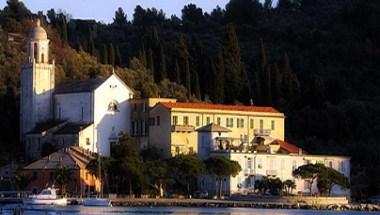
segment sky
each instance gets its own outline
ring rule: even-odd
[[[162,9],[166,15],[166,17],[170,17],[173,13],[180,17],[182,8],[186,5],[190,3],[196,4],[197,6],[202,8],[204,12],[209,12],[218,5],[223,9],[229,0],[139,0],[67,0],[22,0],[27,7],[29,9],[34,13],[42,10],[46,15],[46,11],[53,8],[57,11],[60,9],[65,12],[72,15],[72,18],[90,19],[94,19],[108,23],[113,21],[114,14],[118,7],[122,7],[127,14],[128,21],[132,19],[134,9],[138,4],[144,8],[149,8],[154,7],[158,9]],[[0,0],[0,8],[4,8],[6,4],[6,0]]]

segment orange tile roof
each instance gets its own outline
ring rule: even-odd
[[[197,103],[171,102],[161,102],[161,103],[164,107],[169,109],[173,108],[177,108],[204,109],[221,110],[238,111],[257,112],[276,113],[280,113],[280,112],[272,107],[256,106],[252,106],[232,105],[212,104],[204,103]]]
[[[293,154],[298,154],[300,152],[300,148],[294,145],[284,141],[278,139],[274,141],[273,142],[273,143],[281,145],[280,146],[280,148]]]

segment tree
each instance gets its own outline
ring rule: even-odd
[[[115,60],[115,64],[118,66],[122,66],[122,57],[120,51],[119,45],[116,45],[116,49],[115,53],[116,51],[115,55],[116,53]]]
[[[224,87],[225,89],[225,77],[224,79],[225,74],[225,70],[224,63],[223,54],[222,50],[219,50],[216,58],[212,63],[212,68],[214,71],[215,76],[214,74],[215,79],[214,84],[214,92],[213,101],[216,103],[220,103],[220,104],[224,102],[225,94]]]
[[[190,54],[187,47],[185,39],[183,35],[180,35],[180,36],[176,44],[177,56],[179,66],[181,73],[180,72],[182,79],[181,83],[186,87],[188,93],[188,97],[192,96],[191,95],[191,83],[190,64]]]
[[[309,180],[309,192],[312,193],[312,187],[314,182],[318,177],[321,172],[324,168],[324,165],[322,164],[308,164],[301,166],[294,170],[293,172],[293,176],[295,177],[299,177],[303,179]]]
[[[296,185],[294,181],[289,179],[287,181],[286,179],[283,183],[283,188],[285,192],[286,195],[288,195],[292,193],[292,192],[296,187]]]
[[[329,196],[334,185],[338,185],[341,189],[346,189],[350,187],[350,184],[348,178],[338,171],[334,169],[329,167],[325,167],[320,173],[318,177],[317,183],[317,187],[319,192],[324,195],[328,195]]]
[[[189,198],[192,190],[193,191],[194,191],[196,186],[196,177],[201,175],[201,174],[205,172],[205,166],[203,162],[195,155],[186,155],[180,154],[168,160],[168,167],[171,171],[170,170],[171,177],[175,179],[176,183],[181,187],[185,187],[186,193]]]
[[[130,137],[125,135],[120,139],[118,144],[112,146],[112,152],[113,162],[112,160],[111,165],[114,181],[114,183],[118,183],[119,187],[126,188],[128,194],[132,196],[135,193],[133,185],[139,186],[141,185],[140,181],[143,176],[144,166],[143,162],[140,157],[139,152],[139,143],[136,138]]]
[[[182,20],[185,25],[196,25],[201,24],[204,20],[204,18],[202,8],[198,8],[195,4],[189,4],[185,6],[184,7],[182,10]]]
[[[222,193],[222,188],[223,178],[230,177],[235,177],[241,171],[241,167],[237,161],[230,160],[222,156],[214,156],[216,157],[211,157],[205,161],[206,168],[207,172],[217,178],[215,179],[218,180],[219,188],[219,190],[218,195],[220,199],[223,194]]]
[[[115,10],[115,17],[113,19],[113,23],[121,26],[127,24],[127,13],[126,15],[121,7],[120,6],[116,12]]]
[[[15,175],[15,180],[16,186],[18,190],[25,190],[31,181],[33,179],[29,176],[21,173],[19,173]]]
[[[114,66],[115,64],[115,51],[114,47],[112,43],[110,43],[109,46],[108,55],[109,53],[109,61],[108,59],[109,64]]]
[[[103,44],[102,47],[102,61],[100,61],[104,64],[108,64],[109,63],[108,58],[108,49],[106,44]]]
[[[67,186],[71,181],[72,177],[72,173],[70,169],[69,168],[65,166],[60,166],[56,171],[54,175],[55,175],[55,181],[61,189],[62,190],[62,194],[66,194],[66,190]]]
[[[227,27],[227,31],[225,37],[223,49],[223,53],[225,72],[225,101],[228,103],[232,103],[236,100],[239,100],[241,95],[243,71],[243,65],[241,61],[240,49],[237,35],[236,34],[235,28],[233,24],[229,24]]]

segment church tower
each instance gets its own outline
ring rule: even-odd
[[[45,122],[53,118],[53,104],[54,78],[55,78],[54,73],[55,68],[54,61],[50,64],[49,59],[49,41],[45,29],[40,26],[40,22],[38,19],[36,25],[31,31],[28,36],[27,52],[28,54],[28,62],[21,67],[21,88],[20,127],[21,141],[23,141],[26,133],[30,131],[35,127],[36,123]]]

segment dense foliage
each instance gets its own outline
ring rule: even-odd
[[[19,1],[7,0],[7,6],[0,13],[0,98],[1,144],[1,158],[8,160],[9,151],[15,153],[22,151],[17,145],[18,129],[19,73],[21,63],[26,62],[25,45],[25,35],[32,25],[30,18],[41,18],[52,42],[52,55],[56,62],[57,83],[64,79],[77,79],[101,77],[107,76],[115,65],[117,73],[142,96],[153,96],[178,97],[182,100],[201,100],[218,103],[240,103],[273,106],[286,113],[286,139],[313,153],[352,155],[352,193],[358,198],[380,193],[379,137],[380,79],[379,73],[380,1],[338,0],[334,1],[314,0],[280,0],[274,8],[269,0],[262,4],[256,0],[231,0],[224,9],[218,7],[208,14],[194,4],[185,5],[181,17],[166,17],[164,11],[137,6],[133,14],[125,14],[121,8],[116,10],[113,24],[106,24],[88,20],[71,19],[70,15],[50,10],[45,17],[43,13],[33,14]],[[366,185],[358,190],[354,185]],[[128,22],[127,17],[134,18]],[[19,34],[23,39],[17,40]]]

